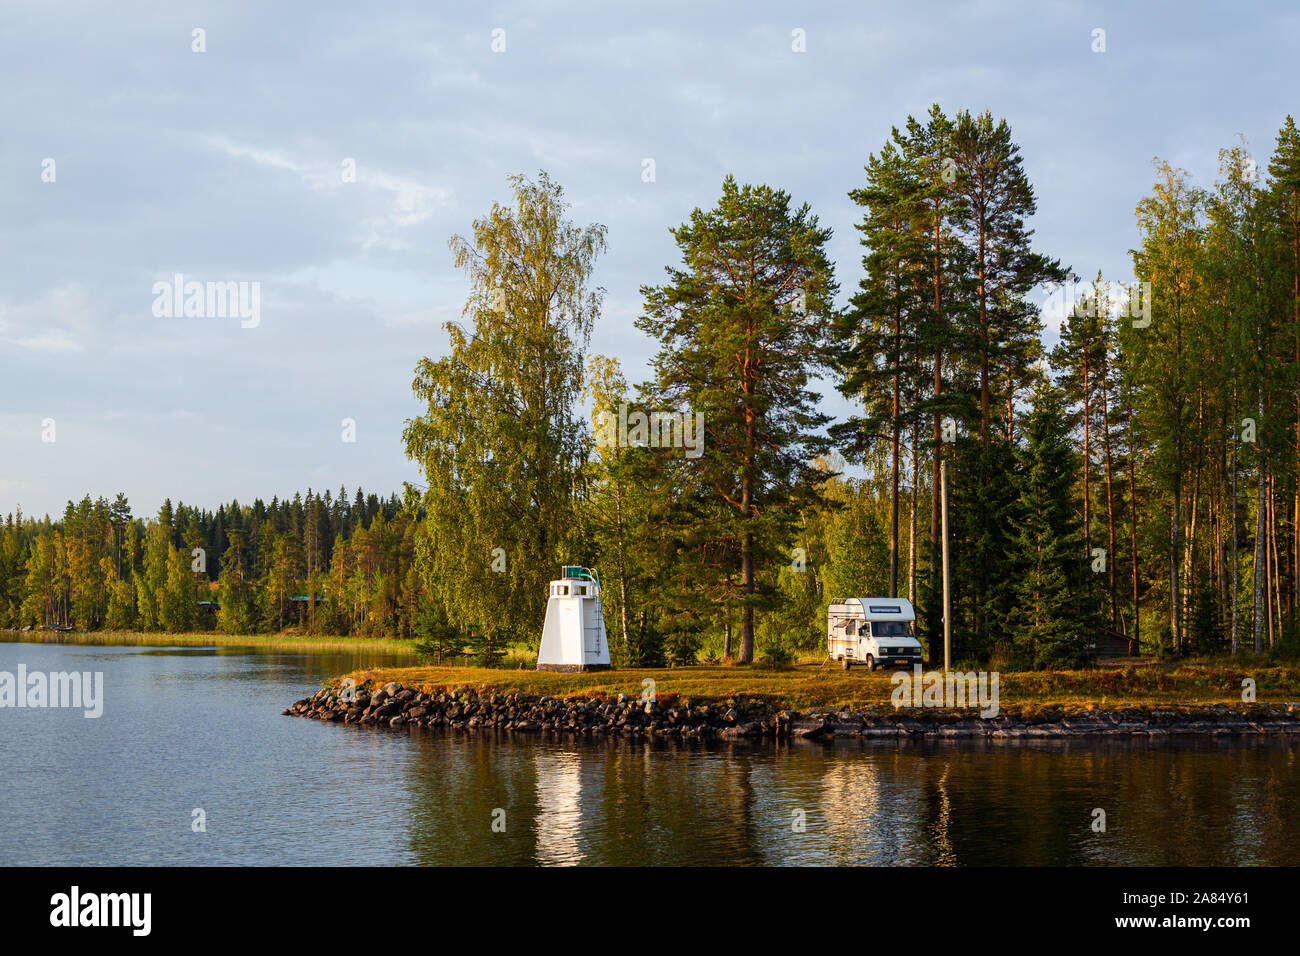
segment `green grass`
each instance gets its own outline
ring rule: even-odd
[[[781,672],[752,667],[703,665],[660,669],[624,669],[574,674],[553,673],[522,669],[454,667],[383,668],[359,671],[348,675],[358,682],[384,683],[391,680],[431,690],[469,689],[481,693],[520,693],[537,696],[611,697],[622,692],[632,697],[642,695],[644,679],[653,679],[659,699],[688,699],[692,704],[713,703],[735,698],[806,710],[811,707],[838,709],[890,707],[892,672],[843,671],[837,667],[804,664]],[[999,691],[1003,710],[1032,711],[1055,705],[1072,712],[1148,704],[1152,706],[1242,705],[1241,679],[1247,675],[1256,679],[1258,703],[1282,704],[1300,701],[1300,668],[1283,666],[1245,667],[1238,665],[1152,666],[1065,671],[1001,673]]]

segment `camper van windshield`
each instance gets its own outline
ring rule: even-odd
[[[872,631],[875,636],[910,636],[910,626],[908,622],[892,621],[872,622]]]

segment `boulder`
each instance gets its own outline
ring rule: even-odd
[[[792,716],[790,723],[790,735],[796,737],[813,739],[825,735],[827,731],[827,724],[823,719],[812,717]]]
[[[719,731],[719,735],[725,738],[745,737],[746,738],[763,736],[763,724],[759,721],[749,721],[726,726]]]

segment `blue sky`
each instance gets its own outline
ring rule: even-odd
[[[565,187],[575,220],[608,225],[608,248],[594,279],[608,291],[591,350],[619,357],[632,381],[641,379],[652,345],[634,326],[641,284],[658,282],[677,254],[668,230],[716,199],[724,174],[784,188],[836,230],[831,249],[844,297],[861,277],[855,208],[846,195],[895,125],[929,108],[989,110],[1008,119],[1038,194],[1037,246],[1087,277],[1130,278],[1135,205],[1152,183],[1151,158],[1164,157],[1208,186],[1217,174],[1217,151],[1244,138],[1262,166],[1285,114],[1300,112],[1295,58],[1300,47],[1300,13],[1292,4],[1100,3],[487,3],[7,3],[0,27],[0,512],[59,513],[67,500],[126,492],[138,514],[153,514],[164,496],[202,506],[344,485],[387,494],[420,475],[401,453],[402,421],[419,412],[409,389],[416,360],[445,350],[444,320],[458,317],[468,286],[453,266],[446,240],[508,194],[506,176],[545,169]],[[193,281],[260,282],[260,321],[155,317],[153,284],[179,273]],[[341,419],[356,420],[356,442],[341,442]],[[1094,29],[1105,29],[1106,52],[1093,53]],[[342,163],[355,160],[357,182],[343,182]],[[641,181],[644,159],[655,160],[655,182]],[[805,31],[806,53],[792,50],[793,30]],[[825,409],[843,415],[848,407],[831,393]],[[203,29],[206,52],[192,51],[194,29]],[[45,420],[54,419],[56,441],[41,441]],[[493,52],[493,30],[504,30],[505,52]],[[44,160],[54,159],[54,182],[43,181]]]

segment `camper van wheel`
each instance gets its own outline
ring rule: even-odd
[[[852,663],[850,659],[846,656],[841,658],[842,666],[843,670],[848,671],[851,669]]]
[[[868,672],[874,672],[876,664],[872,655],[867,655],[864,661],[865,666]]]

